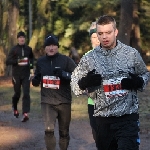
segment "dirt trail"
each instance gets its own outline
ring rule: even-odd
[[[11,112],[0,112],[0,150],[45,150],[44,135],[44,126],[40,115],[35,118],[31,119],[27,122],[26,123],[22,123],[18,117],[18,119],[14,118],[13,117]],[[94,141],[92,138],[91,130],[89,125],[89,121],[88,120],[80,121],[82,120],[78,121],[73,120],[71,123],[70,130],[70,139],[71,137],[70,144],[68,150],[96,150]],[[56,130],[55,134],[58,142],[58,130]],[[57,150],[58,148],[58,143],[57,145]],[[57,129],[57,125],[56,128]]]
[[[44,140],[44,128],[41,116],[37,116],[33,118],[30,118],[29,122],[23,123],[21,122],[19,117],[18,119],[14,118],[13,117],[11,112],[4,112],[0,111],[0,150],[46,150]],[[71,137],[70,144],[68,150],[96,150],[95,144],[93,139],[92,136],[91,131],[88,120],[77,120],[79,121],[72,120],[70,128],[70,139]],[[141,134],[141,143],[140,150],[150,150],[150,133],[146,133],[148,134]],[[56,136],[58,142],[58,132],[56,129]],[[58,145],[57,146],[57,150],[59,150]]]

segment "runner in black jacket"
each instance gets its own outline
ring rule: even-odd
[[[38,59],[37,62],[35,73],[35,75],[32,81],[33,86],[39,86],[40,82],[41,84],[41,107],[45,125],[45,138],[46,146],[48,150],[54,150],[56,145],[56,140],[54,136],[54,128],[56,120],[57,119],[58,119],[59,127],[59,132],[60,138],[59,142],[60,148],[62,150],[67,150],[67,148],[69,144],[69,126],[71,118],[71,89],[70,85],[71,75],[72,71],[74,70],[76,66],[73,60],[70,58],[66,56],[59,53],[58,50],[59,45],[58,40],[55,35],[50,35],[46,38],[45,43],[45,48],[46,56],[44,56]]]
[[[18,42],[18,44],[11,49],[9,53],[8,57],[6,61],[6,65],[12,65],[12,81],[14,88],[14,92],[15,92],[12,98],[12,105],[15,117],[18,118],[19,114],[18,109],[17,111],[17,106],[21,93],[21,84],[23,89],[22,108],[23,117],[22,122],[23,122],[27,121],[29,118],[27,113],[30,111],[30,69],[33,69],[33,57],[32,48],[26,45],[25,44],[25,33],[21,31],[22,32],[19,32],[17,36]]]

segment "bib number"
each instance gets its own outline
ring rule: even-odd
[[[103,87],[106,98],[107,99],[109,99],[113,97],[120,97],[121,95],[121,97],[125,95],[127,95],[128,91],[129,90],[125,90],[121,89],[121,80],[125,77],[121,77],[119,78],[113,79],[103,80]]]
[[[18,59],[18,65],[20,66],[24,66],[28,65],[28,61],[29,61],[27,57],[23,57],[25,58]]]
[[[60,83],[60,78],[55,76],[43,76],[43,87],[45,88],[58,89],[59,89]]]

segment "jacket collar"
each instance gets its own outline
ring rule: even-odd
[[[95,51],[99,52],[106,56],[109,55],[115,55],[119,49],[120,49],[124,46],[123,45],[118,39],[116,43],[118,44],[112,49],[110,50],[103,49],[101,46],[96,47]]]
[[[46,53],[46,58],[48,59],[52,59],[58,57],[59,55],[59,53],[57,53],[51,56],[48,56]]]

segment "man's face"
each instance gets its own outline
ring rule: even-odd
[[[45,47],[45,51],[48,56],[52,56],[56,54],[58,51],[58,46],[56,45],[50,45]]]
[[[18,41],[19,45],[24,45],[25,43],[25,37],[24,36],[20,36],[19,38],[18,36]]]
[[[91,36],[91,43],[93,48],[94,48],[100,45],[100,43],[98,38],[97,33],[93,33]]]
[[[111,49],[115,47],[116,45],[116,37],[118,33],[118,31],[116,28],[115,30],[112,23],[104,25],[97,25],[97,32],[98,38],[101,44],[101,45],[103,48],[109,50],[107,49]]]

